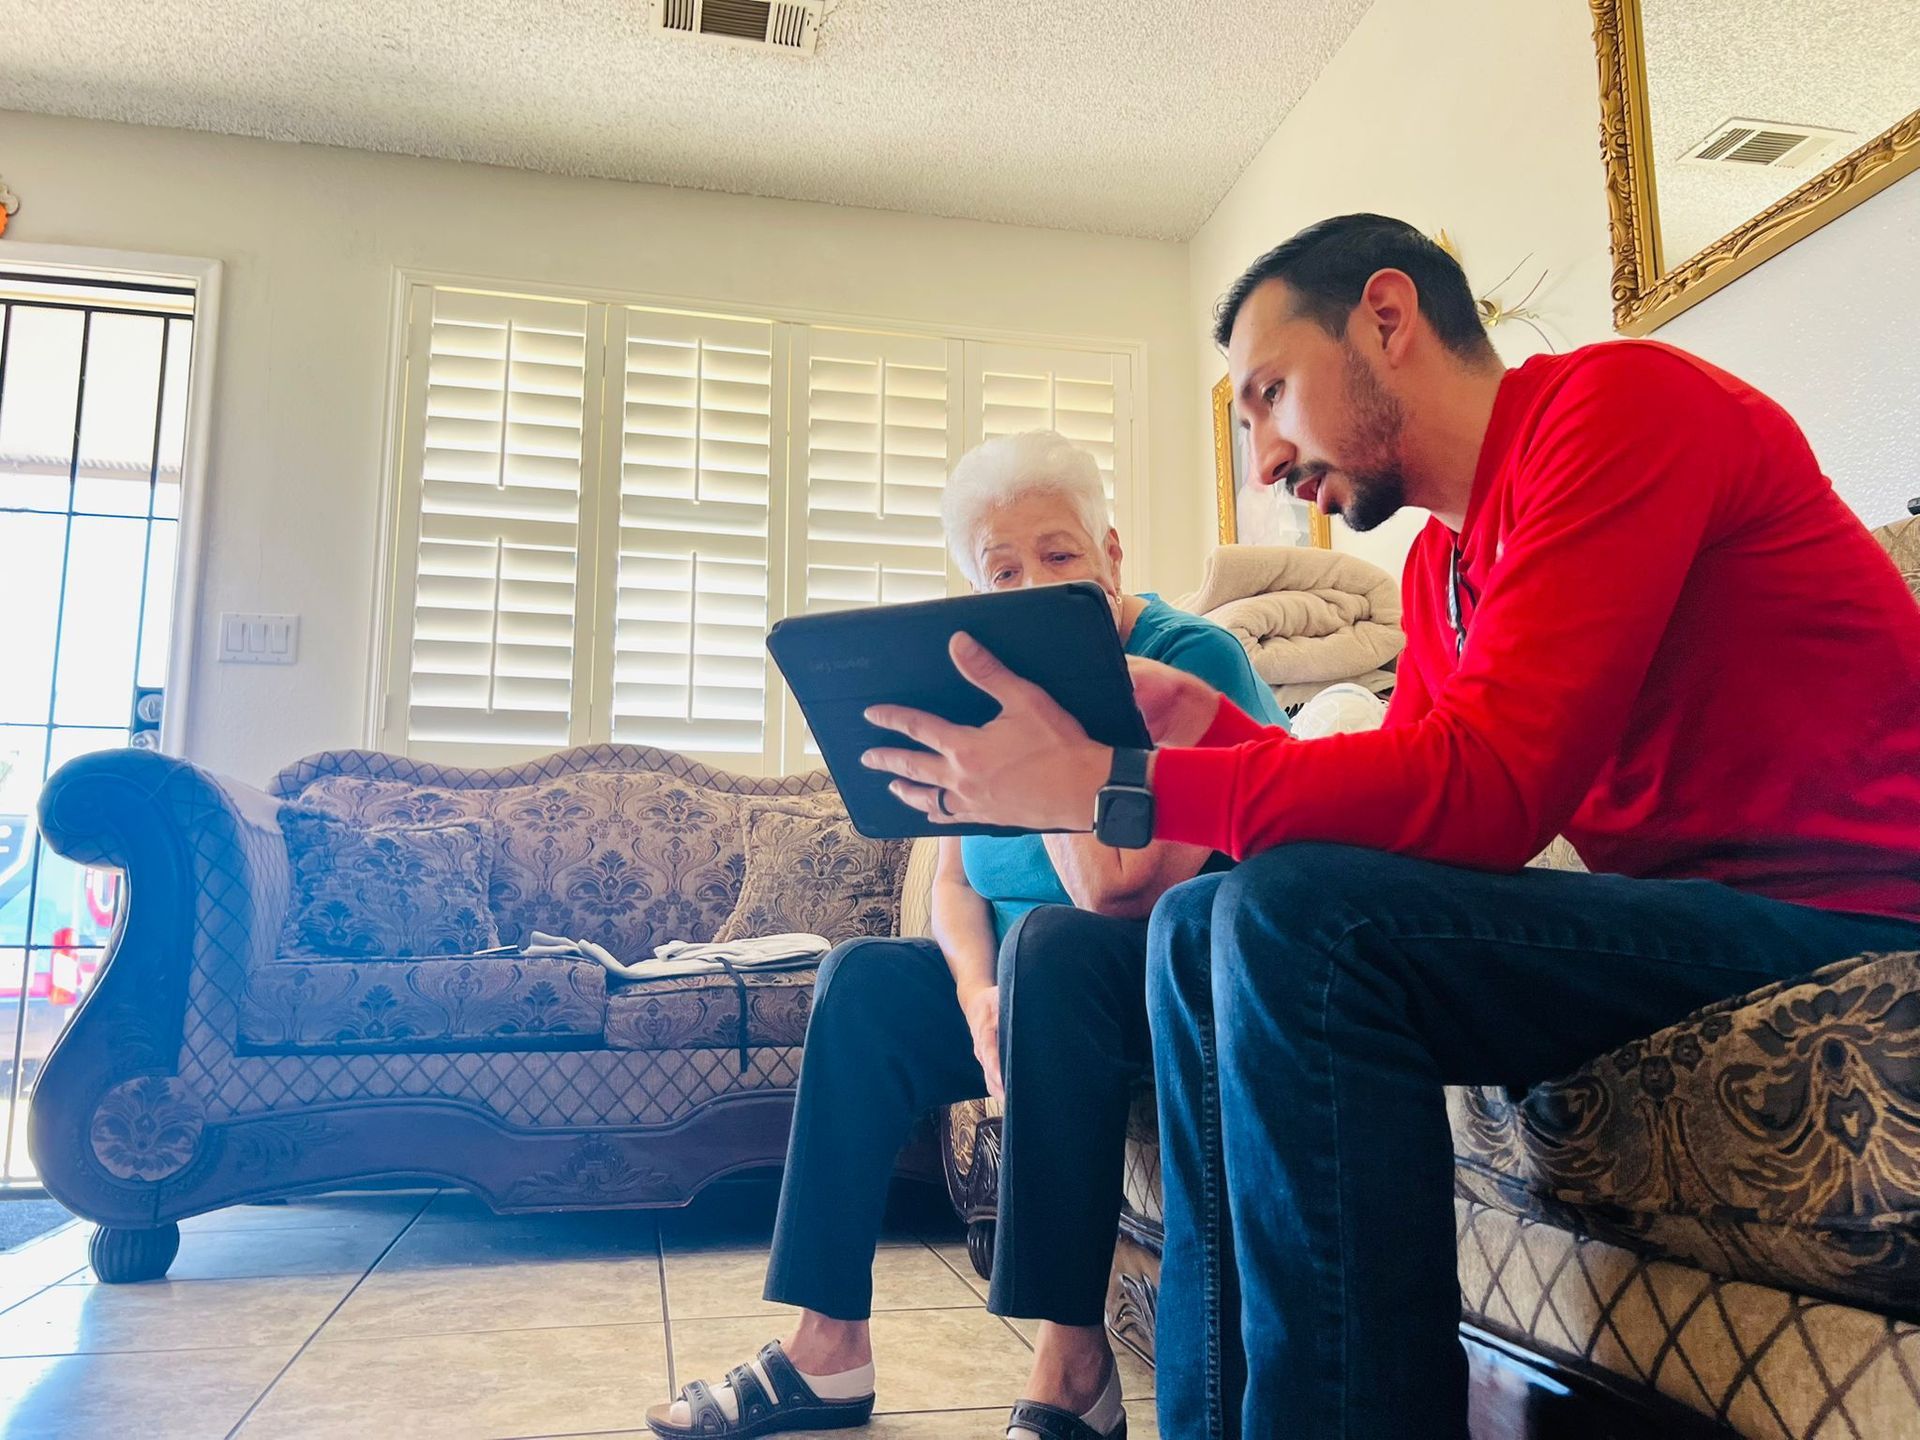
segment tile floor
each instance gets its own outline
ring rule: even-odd
[[[774,1196],[767,1185],[717,1188],[686,1212],[500,1218],[462,1192],[359,1193],[219,1212],[184,1223],[180,1255],[166,1280],[138,1286],[98,1286],[84,1264],[89,1226],[77,1224],[0,1258],[0,1436],[7,1440],[378,1440],[530,1440],[556,1437],[643,1440],[642,1412],[692,1378],[714,1379],[789,1326],[784,1310],[759,1298]],[[1030,1328],[987,1314],[958,1229],[927,1204],[898,1205],[876,1265],[874,1331],[880,1382],[873,1440],[948,1440],[997,1436],[1030,1365]],[[1122,1356],[1132,1436],[1153,1440],[1151,1369]]]

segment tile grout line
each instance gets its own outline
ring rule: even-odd
[[[963,1271],[930,1242],[923,1242],[936,1258],[972,1292],[984,1307],[986,1296],[980,1292],[975,1280],[982,1284],[989,1283],[971,1272],[971,1264],[968,1271]]]
[[[642,1320],[608,1320],[601,1321],[491,1327],[479,1329],[411,1329],[400,1331],[343,1331],[332,1344],[386,1342],[440,1337],[536,1334],[557,1330],[627,1329],[656,1323]],[[720,1314],[683,1316],[683,1322],[694,1326],[743,1320],[778,1320],[787,1315],[786,1311],[765,1310]],[[939,1306],[874,1307],[875,1315],[974,1312],[981,1308],[977,1299],[970,1304]],[[100,1351],[96,1352],[62,1352],[58,1354],[170,1353],[166,1351]],[[254,1348],[245,1346],[211,1346],[198,1348]],[[670,1330],[670,1322],[666,1322],[663,1302],[663,1321]],[[253,1277],[258,1278],[310,1278],[306,1277]],[[430,1274],[434,1271],[421,1271],[412,1273]]]
[[[83,1265],[34,1290],[11,1303],[0,1307],[0,1318],[54,1290],[62,1288],[76,1275],[83,1273],[88,1267]]]
[[[442,1191],[436,1191],[426,1197],[420,1208],[399,1230],[330,1310],[313,1331],[249,1405],[226,1435],[225,1440],[233,1440],[249,1421],[260,1405],[352,1297],[372,1272],[419,1220]]]
[[[65,1271],[52,1280],[14,1301],[0,1306],[0,1316],[6,1315],[46,1293],[63,1285],[75,1275],[82,1273],[90,1267],[84,1263],[71,1270]],[[44,1244],[49,1244],[78,1225],[86,1223],[77,1218],[72,1223],[60,1227],[48,1234],[40,1236],[0,1256],[0,1261],[21,1257]]]
[[[669,1401],[677,1395],[676,1368],[672,1333],[668,1281],[664,1257],[665,1253],[665,1241],[656,1217],[654,1239],[660,1286],[660,1304],[663,1327],[663,1343],[665,1352]]]
[[[929,1240],[926,1245],[942,1263],[964,1284],[970,1289],[974,1289],[973,1279],[967,1275]],[[1034,1344],[1008,1318],[985,1311],[1004,1326],[1029,1353],[1034,1352]],[[981,1297],[979,1302],[984,1310],[985,1297]]]
[[[876,1411],[875,1418],[942,1416],[961,1415],[990,1415],[1004,1413],[1008,1407],[1001,1405],[965,1406],[931,1409]],[[502,1440],[594,1440],[598,1437],[631,1435],[635,1433],[630,1427],[616,1430],[604,1430],[538,1433],[504,1438]]]

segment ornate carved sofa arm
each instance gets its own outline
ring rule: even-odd
[[[125,899],[97,983],[49,1058],[37,1086],[29,1129],[29,1147],[49,1193],[84,1217],[118,1227],[152,1226],[162,1190],[180,1182],[202,1148],[208,1067],[222,1062],[236,1034],[236,1003],[249,968],[272,957],[287,904],[288,864],[274,798],[176,759],[133,749],[85,755],[60,768],[43,789],[39,809],[41,830],[53,850],[79,863],[122,871]]]

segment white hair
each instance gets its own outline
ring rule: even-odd
[[[955,466],[943,492],[941,512],[946,540],[961,572],[976,589],[984,587],[974,542],[988,513],[1019,498],[1038,493],[1058,495],[1070,503],[1095,547],[1103,547],[1114,522],[1096,461],[1090,453],[1053,430],[1034,430],[989,440],[968,451]]]

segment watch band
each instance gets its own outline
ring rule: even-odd
[[[1147,788],[1149,767],[1149,750],[1121,747],[1114,750],[1110,772],[1107,782],[1108,786],[1122,786],[1141,789]]]

